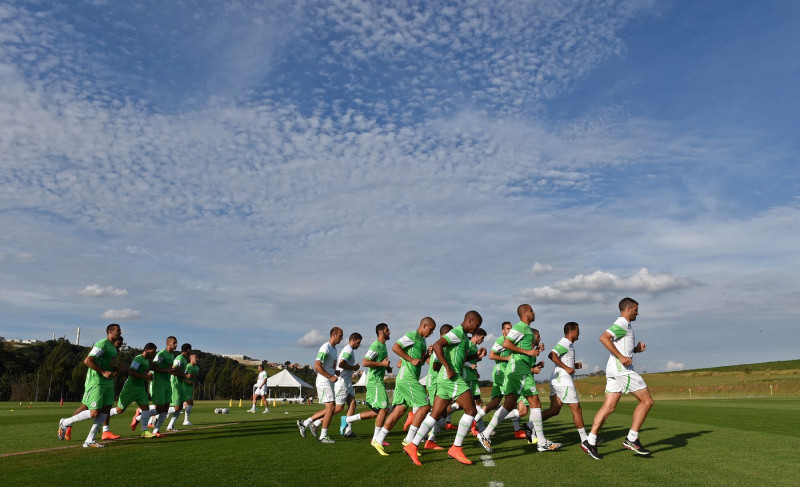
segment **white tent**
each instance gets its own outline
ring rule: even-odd
[[[267,384],[268,388],[282,387],[291,388],[298,388],[299,390],[298,396],[302,396],[302,388],[312,389],[313,387],[287,370],[285,369],[267,379]]]
[[[362,372],[360,377],[358,381],[352,385],[355,387],[361,386],[362,387],[366,387],[366,372]]]

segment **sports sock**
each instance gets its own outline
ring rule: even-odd
[[[389,430],[384,427],[382,427],[378,432],[375,438],[375,442],[381,445],[384,441],[389,432]]]
[[[361,420],[361,413],[345,417],[346,422],[349,424],[353,422]]]
[[[585,430],[585,428],[578,428],[577,430],[580,437],[580,439],[581,443],[587,439],[587,434]]]
[[[324,438],[328,436],[328,433],[327,428],[322,428],[320,433],[319,438]]]
[[[144,432],[148,430],[147,426],[148,420],[151,414],[151,412],[148,408],[148,410],[142,410],[140,419],[142,432]]]
[[[460,420],[458,424],[458,428],[453,444],[454,446],[461,447],[463,443],[464,438],[468,433],[472,424],[474,417],[469,415],[465,413]]]
[[[188,422],[189,422],[189,418],[190,412],[193,407],[192,405],[188,405],[185,409],[185,421]]]
[[[496,428],[503,419],[508,416],[509,412],[502,405],[495,413],[490,422],[486,427],[483,432],[484,436],[489,436]]]
[[[110,431],[110,429],[109,425],[103,425],[102,428],[102,430],[104,433]]]
[[[375,427],[374,430],[373,434],[372,441],[377,441],[377,438],[381,430],[381,427]]]
[[[109,414],[109,417],[114,416],[118,414],[119,414],[116,407],[112,407]]]
[[[411,424],[408,429],[407,435],[404,440],[407,443],[411,443],[416,435],[419,428],[412,425]]]
[[[318,427],[322,424],[322,419],[318,419],[314,421],[313,420],[313,424]]]
[[[302,422],[303,426],[306,427],[310,427],[310,426],[313,422],[312,418],[310,417],[308,418]]]
[[[88,443],[94,442],[97,431],[101,428],[104,421],[107,415],[100,412],[95,419],[94,417],[92,426],[86,440],[87,444]]]
[[[593,433],[589,433],[587,436],[587,440],[590,445],[595,446],[596,446],[597,435]]]
[[[476,422],[482,420],[483,416],[487,414],[487,412],[482,408],[478,408],[475,418]]]
[[[71,426],[73,423],[89,419],[91,418],[91,412],[88,410],[79,413],[69,418],[63,420],[62,423],[65,426]]]
[[[638,431],[629,430],[627,437],[628,440],[632,442],[637,440],[638,438]]]
[[[539,445],[544,445],[547,441],[543,432],[543,427],[542,412],[541,408],[531,408],[529,417],[530,425],[534,430],[536,434]]]
[[[418,446],[430,430],[435,426],[437,421],[429,414],[428,414],[420,426],[412,442]]]
[[[158,414],[155,420],[153,433],[158,433],[160,428],[167,416],[166,412],[162,413],[156,413]]]

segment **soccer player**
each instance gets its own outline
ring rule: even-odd
[[[397,376],[393,404],[394,408],[387,418],[372,444],[381,455],[387,455],[382,444],[390,431],[408,408],[415,410],[415,418],[408,430],[406,438],[403,442],[404,446],[410,443],[416,435],[419,427],[430,409],[428,398],[423,387],[419,382],[421,369],[430,354],[425,341],[433,332],[436,326],[435,322],[431,317],[426,317],[421,320],[417,329],[402,336],[392,347],[392,351],[401,358],[401,366]]]
[[[149,413],[149,400],[146,387],[148,382],[152,380],[152,374],[149,370],[149,361],[153,359],[157,350],[155,343],[147,343],[142,353],[134,357],[130,365],[127,373],[128,377],[125,382],[119,397],[117,407],[110,410],[110,416],[121,414],[131,404],[135,402],[144,413],[145,419],[142,424],[142,437],[149,438],[154,435],[148,431],[146,426]]]
[[[384,424],[388,407],[388,397],[383,380],[386,372],[391,373],[392,369],[389,361],[387,348],[385,344],[390,337],[390,329],[386,323],[379,323],[376,327],[376,339],[366,353],[362,363],[368,369],[366,384],[366,403],[376,414],[374,431],[371,444],[381,455],[387,455],[383,449],[383,442],[377,444],[377,438]]]
[[[470,338],[470,342],[468,345],[467,356],[463,366],[462,373],[464,379],[472,393],[476,408],[480,409],[482,405],[482,401],[480,395],[480,387],[478,383],[479,375],[477,368],[477,364],[487,355],[487,350],[482,347],[478,348],[483,342],[486,336],[486,331],[480,327]],[[474,421],[470,431],[473,435],[477,436],[476,424]]]
[[[110,431],[110,424],[109,419],[113,410],[113,408],[103,423],[102,430],[101,440],[112,440],[120,438],[120,436]],[[123,336],[119,336],[114,339],[113,343],[119,355],[120,349],[124,342]],[[63,438],[68,441],[71,440],[72,424],[68,424]],[[88,411],[88,407],[84,404],[82,402],[73,414],[73,417],[84,411]],[[84,415],[79,419],[74,422],[76,422],[90,418],[90,415]],[[115,362],[114,368],[117,372],[121,371]],[[85,389],[89,387],[85,384]]]
[[[190,413],[193,407],[193,394],[196,381],[199,376],[199,367],[197,366],[198,356],[195,354],[189,354],[189,363],[186,368],[186,376],[183,385],[186,399],[184,405],[184,426],[193,426],[190,420]]]
[[[573,416],[573,420],[579,434],[581,444],[587,437],[582,416],[582,410],[574,384],[573,377],[575,370],[582,368],[582,362],[575,362],[574,342],[578,340],[580,332],[578,322],[568,322],[563,326],[564,336],[554,347],[548,355],[549,359],[554,362],[555,367],[550,379],[550,407],[542,412],[542,419],[546,420],[559,414],[563,404],[568,404]]]
[[[643,447],[638,437],[639,431],[654,402],[646,384],[640,375],[634,371],[632,355],[646,351],[646,345],[641,341],[636,345],[632,322],[637,319],[639,306],[633,298],[625,297],[618,303],[620,317],[600,336],[600,341],[610,354],[607,364],[606,374],[607,382],[604,403],[595,415],[590,433],[587,438],[581,445],[582,449],[594,459],[601,459],[597,449],[597,435],[606,420],[613,412],[622,395],[630,392],[639,402],[633,412],[632,424],[627,436],[623,443],[624,447],[640,455],[649,455],[650,451]]]
[[[254,413],[258,411],[256,406],[258,397],[262,397],[266,398],[267,392],[267,385],[268,373],[264,369],[264,365],[260,364],[258,366],[258,371],[257,382],[253,385],[252,403],[252,407],[245,412]],[[263,412],[265,413],[269,411],[268,405],[266,406]]]
[[[335,346],[340,343],[343,337],[343,329],[334,326],[330,331],[330,340],[321,346],[315,361],[314,368],[317,373],[316,384],[319,402],[324,405],[323,409],[303,421],[298,420],[297,423],[301,436],[306,437],[306,429],[310,427],[313,436],[317,436],[314,421],[321,418],[322,429],[318,438],[319,443],[330,444],[335,443],[328,435],[328,429],[335,407],[334,384],[338,379],[335,368],[337,355]]]
[[[167,428],[167,432],[178,432],[179,430],[175,428],[175,423],[182,410],[184,402],[192,396],[187,397],[184,381],[187,376],[186,368],[188,365],[188,358],[193,347],[188,342],[181,345],[181,353],[175,356],[172,365],[172,373],[170,378],[171,396],[171,405],[174,410]]]
[[[429,355],[429,369],[426,381],[426,388],[429,400],[429,414],[435,400],[439,372],[441,369],[441,364],[433,353],[431,345]],[[424,445],[424,449],[435,450],[445,450],[436,443],[437,436],[447,420],[442,416],[429,431],[427,439]],[[439,328],[440,337],[443,337],[453,329],[452,325],[448,324],[444,324]],[[426,415],[420,415],[420,421],[416,426],[419,428]]]
[[[360,364],[356,363],[355,356],[355,352],[360,346],[363,338],[361,334],[357,333],[352,333],[349,338],[348,343],[343,349],[339,356],[337,366],[337,370],[339,377],[335,384],[334,390],[335,396],[335,407],[334,414],[341,412],[347,405],[347,411],[340,417],[340,433],[343,437],[350,438],[356,437],[352,432],[351,423],[363,419],[369,419],[377,415],[371,411],[368,412],[374,416],[370,416],[366,413],[354,414],[356,406],[355,399],[355,392],[352,382],[352,376],[354,372],[360,369]]]
[[[539,371],[542,364],[535,364],[533,358],[539,355],[544,348],[538,345],[539,339],[539,333],[529,326],[535,319],[535,314],[530,304],[522,304],[516,309],[520,320],[511,330],[504,340],[503,346],[512,352],[511,359],[507,367],[502,392],[505,396],[503,405],[495,414],[486,429],[477,436],[481,444],[487,451],[491,452],[490,436],[499,423],[517,406],[518,398],[522,396],[526,397],[530,405],[530,415],[529,422],[526,426],[526,433],[530,443],[533,443],[533,431],[536,433],[538,451],[555,451],[562,445],[545,439],[542,426],[541,405],[533,374],[534,370]]]
[[[82,401],[88,408],[88,414],[94,421],[89,433],[83,445],[84,448],[97,448],[105,446],[96,442],[95,438],[97,431],[101,426],[109,413],[114,401],[114,379],[119,373],[111,367],[111,362],[117,355],[117,350],[112,341],[121,335],[121,327],[117,324],[109,324],[106,329],[107,337],[95,343],[92,349],[84,361],[88,368],[85,393]],[[70,418],[64,418],[59,421],[58,437],[61,441],[65,438],[66,428],[76,421],[89,418],[78,418],[84,412]]]
[[[166,340],[166,348],[157,353],[152,363],[150,368],[153,372],[153,379],[151,383],[151,391],[152,403],[155,405],[157,417],[155,421],[153,433],[155,437],[159,437],[163,436],[159,431],[168,413],[168,409],[172,399],[171,377],[173,372],[172,366],[174,359],[173,353],[177,346],[177,339],[173,336],[169,336]],[[135,428],[135,423],[133,423],[131,428]]]
[[[463,441],[471,426],[476,412],[476,408],[472,394],[462,376],[461,371],[465,361],[469,344],[468,334],[474,334],[480,327],[482,323],[482,316],[476,311],[472,310],[467,312],[461,325],[453,329],[433,344],[433,351],[442,365],[439,374],[436,395],[430,414],[425,418],[412,442],[403,448],[414,464],[421,465],[418,455],[418,445],[436,422],[446,414],[447,407],[453,402],[459,404],[463,412],[453,444],[448,451],[449,456],[464,464],[473,464],[463,452],[462,447]]]
[[[498,337],[489,353],[489,358],[495,362],[492,373],[492,382],[493,382],[490,401],[482,407],[477,409],[476,420],[481,431],[485,428],[482,422],[483,416],[496,409],[500,404],[503,398],[502,389],[505,375],[506,367],[511,357],[511,351],[503,347],[503,343],[513,325],[508,321],[501,323],[501,331],[502,335]],[[516,438],[525,438],[524,432],[520,430],[517,419],[519,418],[519,410],[514,408],[505,418],[511,419],[514,424]]]

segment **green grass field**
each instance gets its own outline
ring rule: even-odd
[[[388,436],[390,457],[381,457],[368,445],[374,423],[367,421],[354,423],[357,439],[341,439],[336,426],[330,430],[334,445],[322,445],[310,437],[301,439],[294,422],[309,415],[316,406],[277,406],[268,414],[249,414],[235,404],[229,415],[213,415],[213,408],[227,406],[227,402],[197,402],[191,417],[195,425],[161,439],[140,439],[129,430],[131,412],[112,418],[112,430],[123,435],[123,439],[107,442],[104,449],[82,449],[81,444],[89,429],[89,421],[74,426],[72,442],[56,439],[58,418],[69,415],[77,405],[0,403],[0,486],[52,485],[65,486],[106,484],[115,486],[168,484],[195,485],[314,485],[439,486],[598,485],[717,485],[745,484],[798,485],[800,438],[797,434],[800,414],[800,401],[793,398],[658,400],[641,433],[642,443],[653,451],[651,458],[639,457],[621,447],[635,401],[625,397],[601,433],[606,442],[600,446],[603,461],[592,460],[580,449],[568,410],[544,424],[547,437],[565,444],[561,451],[541,454],[522,440],[513,440],[511,423],[501,425],[494,439],[495,452],[489,456],[470,435],[465,442],[465,452],[477,464],[465,467],[440,452],[423,453],[423,467],[415,467],[401,450],[401,425]],[[583,403],[585,421],[589,424],[601,402],[589,400]],[[444,446],[452,443],[453,431],[445,431],[439,439]]]

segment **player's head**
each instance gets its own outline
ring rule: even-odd
[[[619,308],[621,316],[626,318],[629,321],[634,321],[638,315],[638,311],[639,303],[633,299],[628,297],[626,297],[619,301]]]
[[[531,328],[531,332],[533,333],[534,337],[533,345],[535,346],[538,345],[538,344],[540,340],[540,334],[538,330],[534,328]]]
[[[341,342],[343,335],[343,330],[339,327],[334,326],[336,327],[331,328],[330,333],[330,340],[328,341],[334,345],[335,345]]]
[[[197,354],[192,353],[192,354],[189,355],[189,360],[191,365],[196,365],[198,358]]]
[[[144,347],[142,355],[146,358],[150,359],[154,357],[157,351],[157,347],[155,343],[149,342],[144,346]]]
[[[121,328],[119,324],[109,324],[106,329],[107,337],[110,341],[112,341],[117,337],[121,335]]]
[[[181,353],[187,355],[192,349],[192,345],[188,343],[184,343],[181,347]]]
[[[461,324],[466,333],[474,334],[477,329],[481,326],[482,322],[482,316],[478,312],[474,310],[469,310],[465,315],[464,320]]]
[[[506,321],[501,324],[502,336],[507,336],[513,326],[509,321]]]
[[[361,343],[363,339],[362,335],[360,333],[354,332],[349,337],[349,344],[354,350],[359,348]]]
[[[166,340],[166,346],[167,350],[171,352],[177,348],[177,341],[176,337],[172,336],[168,336]]]
[[[472,342],[476,344],[481,344],[484,340],[486,336],[486,331],[482,328],[478,328],[473,334],[471,338]]]
[[[432,334],[436,327],[435,321],[430,317],[425,317],[421,319],[420,324],[417,331],[424,338],[428,338]]]
[[[124,338],[120,335],[111,340],[114,346],[118,349],[122,346],[124,342]]]
[[[453,326],[449,324],[443,324],[440,328],[440,335],[443,336],[450,332],[453,328]]]
[[[375,329],[377,337],[380,339],[388,340],[390,336],[390,332],[388,324],[384,323],[379,323]]]
[[[263,364],[259,364],[257,367],[259,372],[263,371],[264,369],[264,368]]]
[[[564,329],[564,336],[572,342],[574,342],[578,340],[580,332],[578,323],[574,322],[567,322],[564,326],[563,331]]]
[[[518,316],[522,322],[529,324],[535,321],[535,313],[532,308],[530,304],[522,304],[518,306],[517,311]]]

